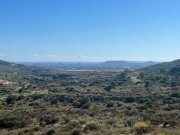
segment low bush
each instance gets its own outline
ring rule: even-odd
[[[74,106],[78,108],[87,109],[90,107],[90,102],[88,97],[84,97],[78,100],[78,101],[73,104],[73,106]]]
[[[16,100],[17,101],[23,100],[25,97],[22,95],[21,95],[17,97]]]
[[[46,135],[55,135],[55,130],[53,129],[51,129],[44,134]]]
[[[95,123],[90,123],[86,125],[84,129],[84,132],[93,131],[97,131],[101,128]]]
[[[110,103],[106,103],[108,104],[105,106],[109,108],[114,107],[114,103],[112,102],[108,102]]]
[[[49,115],[47,116],[43,116],[40,120],[40,124],[43,125],[45,124],[46,125],[54,124],[58,122],[60,120],[58,118],[54,116]]]
[[[33,96],[32,94],[32,98],[31,96],[32,100],[36,100],[44,98],[43,97],[43,95],[41,94],[34,94]]]
[[[6,103],[9,104],[14,104],[16,100],[16,96],[13,96],[11,95],[6,98]]]
[[[71,134],[72,135],[82,135],[82,132],[78,129],[74,129]]]
[[[146,98],[141,98],[137,100],[137,103],[142,104],[148,101],[150,99]]]
[[[125,127],[132,127],[134,125],[134,121],[130,120],[127,120],[125,124]]]
[[[123,100],[125,103],[132,103],[136,102],[136,98],[134,97],[124,97]]]
[[[9,129],[21,128],[26,126],[28,124],[29,120],[26,118],[24,118],[20,117],[22,118],[18,117],[8,117],[0,119],[0,128]]]
[[[77,121],[70,121],[70,122],[66,124],[66,130],[68,131],[72,130],[71,131],[74,129],[80,129],[81,127],[80,123]]]
[[[137,122],[133,125],[132,130],[132,132],[135,132],[136,134],[141,135],[147,133],[149,131],[149,127],[146,123],[142,121],[143,122]]]
[[[114,89],[116,88],[112,85],[110,85],[105,87],[104,86],[104,90],[108,92],[109,92],[113,89]]]
[[[177,124],[178,122],[174,120],[167,120],[169,121],[165,121],[163,124],[164,129],[165,128],[168,127],[173,127],[177,126]]]
[[[171,94],[171,97],[180,98],[180,92],[178,93],[179,92],[175,92]]]

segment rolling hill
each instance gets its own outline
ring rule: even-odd
[[[116,68],[120,67],[118,68],[127,69],[125,68],[129,69],[133,69],[131,70],[142,68],[149,66],[151,66],[157,64],[158,64],[158,62],[148,61],[107,61],[103,63],[101,63],[102,68],[103,67],[107,67]]]
[[[60,70],[80,70],[101,71],[117,71],[127,69],[133,70],[146,67],[149,66],[157,64],[157,62],[147,61],[128,61],[108,61],[104,62],[34,62],[28,63],[30,62],[22,63],[23,64],[31,66],[37,66],[37,67]]]
[[[138,71],[142,71],[154,74],[161,74],[176,75],[180,75],[180,59],[178,60],[173,61],[169,62],[166,62],[162,63],[147,67],[141,69]]]

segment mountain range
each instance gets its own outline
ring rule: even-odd
[[[29,62],[21,63],[29,66],[33,66],[42,67],[50,69],[67,70],[91,70],[106,71],[117,70],[121,70],[128,69],[133,70],[146,67],[149,66],[157,64],[159,62],[147,61],[107,61],[105,62]]]

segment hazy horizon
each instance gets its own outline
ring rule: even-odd
[[[5,61],[19,63],[23,62],[27,63],[25,62],[31,63],[29,62],[39,63],[37,62],[42,63],[46,63],[44,62],[50,63],[50,62],[54,63],[58,62],[67,63],[72,63],[70,62],[75,63],[82,63],[80,62],[84,63],[88,62],[86,63],[98,63],[110,61],[119,61],[134,62],[151,62],[149,61],[156,62],[168,62],[176,60],[177,60],[179,59],[165,60],[153,60],[149,59],[151,60],[146,59],[148,60],[144,59],[145,60],[141,59],[143,60],[135,59],[112,59],[96,60],[27,60],[29,59],[25,60],[26,59],[20,60],[16,60],[8,59],[1,57],[0,56],[0,60]]]
[[[137,61],[123,60],[108,60],[106,61],[12,61],[10,62],[23,63],[96,63],[111,62],[143,62],[141,63],[146,62],[167,62],[165,61]]]

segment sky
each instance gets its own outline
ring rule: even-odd
[[[157,61],[170,61],[180,58],[180,0],[0,0],[0,59],[8,61],[72,61],[94,61],[119,60],[142,61],[150,60]]]

